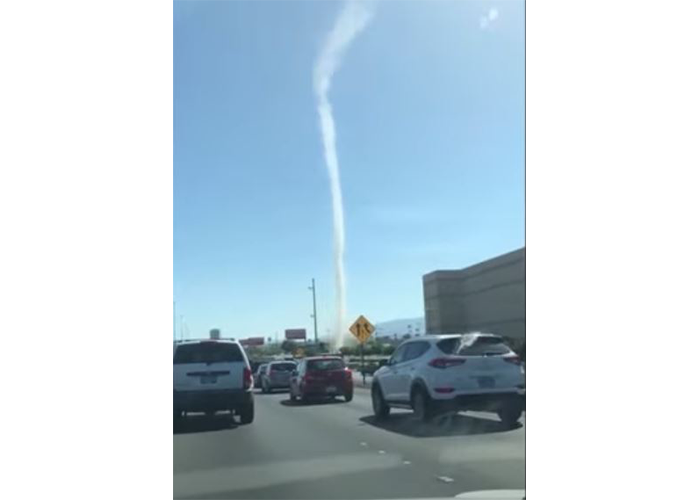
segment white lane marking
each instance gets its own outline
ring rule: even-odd
[[[227,492],[227,498],[234,492],[295,483],[301,480],[310,481],[349,474],[393,469],[400,466],[401,460],[399,455],[387,454],[380,457],[368,456],[366,452],[301,460],[293,460],[259,464],[231,466],[208,470],[177,473],[173,474],[173,488],[177,497],[198,497],[206,495],[220,495]],[[275,474],[270,475],[269,470],[276,470]]]
[[[479,500],[493,499],[496,500],[525,500],[525,490],[482,490],[480,491],[474,491],[461,493],[456,496],[456,498]]]
[[[403,463],[405,465],[410,465],[411,463],[410,461],[406,460],[404,460]]]
[[[384,454],[387,453],[383,450],[379,450],[378,453],[380,454]]]
[[[437,476],[436,479],[438,479],[438,480],[446,483],[450,483],[454,482],[454,479],[446,476]]]
[[[360,445],[365,447],[369,445],[365,442],[360,442]]]

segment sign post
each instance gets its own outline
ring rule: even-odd
[[[361,370],[363,383],[363,387],[365,384],[365,378],[366,376],[364,362],[364,344],[371,336],[375,330],[375,327],[361,314],[354,323],[350,326],[349,331],[356,337],[360,344],[361,364]]]
[[[364,342],[360,344],[361,361],[361,365],[362,381],[364,387],[366,383],[366,374],[364,360]]]

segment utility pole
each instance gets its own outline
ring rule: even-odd
[[[314,320],[314,340],[316,345],[318,345],[317,324],[316,296],[315,281],[316,279],[312,278],[312,286],[308,288],[312,291],[313,303],[313,314],[312,316]]]

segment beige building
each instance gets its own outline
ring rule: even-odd
[[[481,331],[494,333],[513,338],[525,339],[525,248],[522,248],[460,270],[438,270],[423,276],[423,283],[426,329],[427,334],[458,333],[472,331]]]

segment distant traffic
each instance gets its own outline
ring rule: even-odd
[[[388,359],[376,365],[369,388],[375,419],[387,418],[392,408],[411,409],[418,421],[428,421],[438,415],[469,410],[495,412],[508,429],[516,425],[525,408],[525,379],[523,362],[501,336],[485,333],[469,333],[446,335],[427,335],[404,340]],[[262,393],[285,391],[289,393],[290,402],[302,404],[312,401],[340,398],[351,403],[357,385],[365,389],[364,384],[355,378],[343,355],[328,353],[322,355],[251,361],[245,347],[236,339],[222,339],[217,334],[216,338],[174,342],[174,418],[176,423],[189,414],[202,413],[210,417],[219,412],[226,412],[242,424],[252,424],[255,413],[254,387]]]

